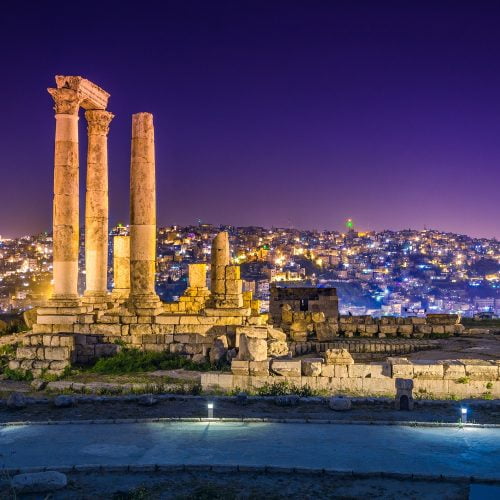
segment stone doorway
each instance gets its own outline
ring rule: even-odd
[[[402,411],[408,411],[410,410],[409,405],[409,400],[408,396],[404,395],[403,394],[400,398],[400,405],[399,403],[400,408],[398,408]]]

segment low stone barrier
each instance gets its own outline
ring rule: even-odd
[[[301,360],[293,359],[269,360],[266,366],[260,361],[258,375],[254,374],[254,368],[251,361],[233,361],[231,374],[209,372],[201,375],[202,390],[255,390],[267,384],[273,384],[285,381],[296,388],[306,387],[331,394],[341,393],[363,395],[381,395],[392,396],[396,394],[395,379],[399,378],[412,379],[414,383],[414,395],[422,397],[439,397],[447,399],[472,397],[483,398],[500,398],[500,361],[489,361],[470,359],[431,361],[420,360],[412,362],[405,358],[388,358],[386,362],[363,364],[325,364],[321,358],[315,358],[313,362],[306,358]],[[310,368],[311,363],[315,364],[314,369]]]
[[[298,356],[311,353],[322,353],[329,349],[347,349],[350,353],[359,354],[379,354],[388,356],[405,354],[421,350],[426,350],[438,347],[438,341],[400,338],[396,339],[363,339],[340,339],[327,342],[316,342],[312,341],[306,342],[290,342],[289,348],[294,356]]]

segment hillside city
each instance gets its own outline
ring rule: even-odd
[[[211,240],[221,230],[229,231],[233,263],[241,265],[244,290],[253,292],[255,298],[260,299],[263,312],[268,308],[271,283],[277,286],[334,286],[338,291],[341,314],[382,316],[423,315],[430,312],[456,313],[466,317],[478,316],[493,317],[500,315],[500,243],[496,240],[483,239],[432,230],[414,230],[357,232],[349,218],[344,233],[333,231],[312,231],[284,228],[217,226],[199,223],[195,226],[173,226],[159,228],[157,238],[157,292],[164,301],[177,300],[187,286],[187,268],[189,263],[210,261]],[[52,239],[49,233],[12,239],[0,239],[0,312],[16,313],[38,305],[50,295],[52,274]],[[112,286],[112,235],[127,234],[128,228],[120,224],[110,231],[109,260],[109,285]],[[85,283],[83,240],[80,255],[80,287]]]

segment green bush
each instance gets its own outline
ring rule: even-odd
[[[222,365],[212,365],[208,362],[200,363],[195,363],[188,359],[179,355],[166,352],[146,352],[133,348],[124,348],[119,353],[112,357],[99,359],[90,369],[91,372],[103,374],[124,374],[162,370],[182,369],[200,371],[206,371],[226,368]]]
[[[462,377],[461,377],[456,380],[456,383],[463,384],[468,384],[470,382],[470,378],[466,376]]]
[[[31,381],[33,380],[33,376],[31,372],[23,370],[13,370],[8,367],[4,369],[3,373],[6,377],[7,379],[17,381]]]

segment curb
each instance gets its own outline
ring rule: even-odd
[[[194,417],[159,417],[157,418],[129,419],[103,419],[81,420],[59,420],[37,421],[16,421],[0,423],[0,428],[5,427],[32,425],[82,425],[95,424],[99,425],[106,424],[132,424],[155,423],[223,423],[232,422],[241,423],[309,424],[350,425],[391,426],[420,427],[443,428],[491,428],[495,429],[500,428],[500,424],[490,424],[431,422],[405,421],[381,421],[347,420],[285,418],[249,418],[225,417],[216,418]]]
[[[364,472],[351,470],[319,469],[303,467],[286,467],[263,465],[265,466],[215,464],[211,465],[197,464],[167,464],[107,465],[83,464],[71,466],[13,468],[1,468],[0,472],[9,475],[14,475],[24,473],[35,473],[49,471],[57,471],[63,473],[89,473],[130,472],[164,472],[168,473],[177,472],[212,472],[216,473],[239,472],[246,472],[280,474],[302,474],[335,476],[339,478],[354,478],[358,479],[379,478],[401,480],[464,483],[500,484],[500,478],[467,476],[433,475],[429,475],[393,472]]]

